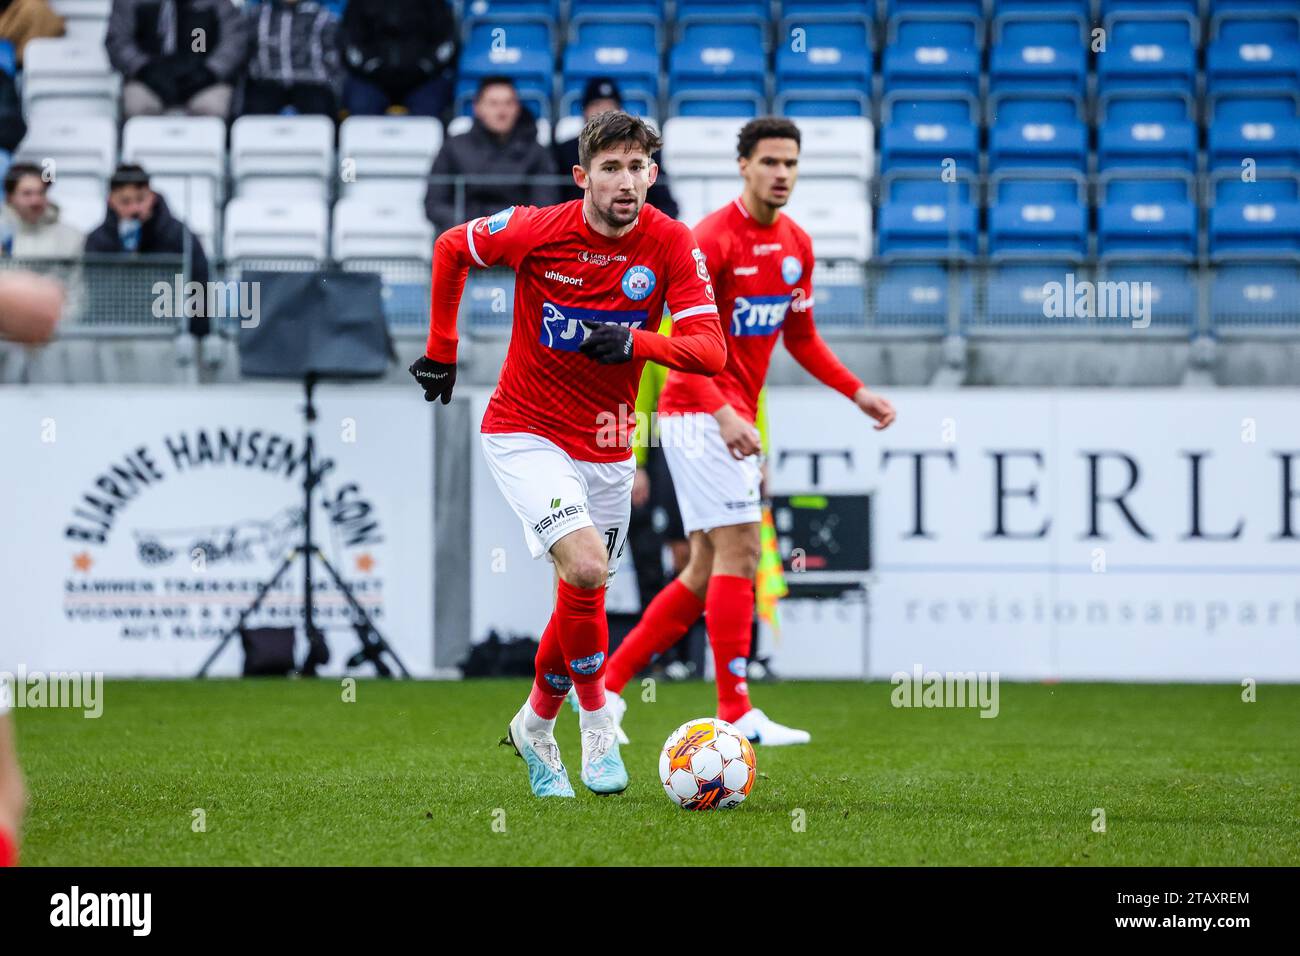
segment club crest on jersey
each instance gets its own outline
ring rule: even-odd
[[[782,277],[787,284],[793,285],[798,282],[802,275],[803,267],[799,259],[793,256],[787,256],[782,259],[781,269]]]
[[[615,323],[634,329],[643,328],[648,320],[647,311],[616,311],[585,308],[556,304],[548,301],[543,303],[539,342],[549,348],[571,352],[577,351],[589,332],[582,322]]]
[[[516,208],[515,206],[510,206],[497,212],[486,220],[488,234],[493,235],[505,229]]]
[[[652,292],[656,284],[656,277],[653,271],[643,265],[635,265],[626,270],[622,278],[622,289],[627,298],[637,301],[647,298]]]
[[[782,325],[791,301],[789,295],[783,296],[766,296],[736,297],[733,307],[731,329],[732,334],[737,336],[766,335],[774,334]]]
[[[706,262],[706,257],[698,247],[692,250],[692,256],[696,263],[697,275],[702,281],[709,282],[711,277],[708,272]]]

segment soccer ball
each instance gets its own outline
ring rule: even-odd
[[[712,718],[697,718],[684,724],[669,736],[660,755],[659,766],[660,779],[669,798],[680,807],[687,810],[721,810],[739,805],[751,791],[756,775],[755,751],[749,741],[730,723]]]

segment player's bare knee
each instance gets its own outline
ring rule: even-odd
[[[594,589],[604,586],[608,573],[608,556],[602,551],[598,554],[580,554],[571,557],[565,567],[561,569],[561,576],[570,586],[586,589]]]

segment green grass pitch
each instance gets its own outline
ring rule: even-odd
[[[580,785],[576,717],[565,707],[557,731],[578,799],[537,801],[528,793],[523,763],[497,742],[527,689],[525,680],[429,683],[360,681],[354,703],[344,703],[339,682],[307,681],[108,682],[102,719],[90,720],[73,711],[21,710],[14,715],[31,797],[23,850],[26,865],[401,865],[474,864],[775,865],[787,864],[1300,865],[1300,686],[1263,686],[1250,704],[1235,686],[1002,684],[1000,716],[983,720],[975,710],[894,709],[888,684],[799,683],[754,686],[755,700],[776,718],[811,730],[812,746],[758,750],[759,779],[745,804],[731,812],[691,814],[670,804],[657,779],[658,748],[680,722],[712,712],[712,685],[659,683],[655,703],[629,694],[627,762],[632,786],[620,796],[596,797]],[[1106,832],[1094,832],[1094,807],[1104,809]],[[195,809],[204,811],[206,832],[194,832]]]

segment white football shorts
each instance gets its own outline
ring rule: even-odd
[[[733,457],[722,439],[716,419],[709,413],[685,413],[661,416],[659,420],[660,445],[671,474],[685,533],[719,527],[761,522],[761,458],[756,454],[739,461]]]
[[[632,454],[625,461],[604,463],[576,460],[550,440],[532,433],[480,434],[486,461],[497,485],[524,527],[524,535],[533,558],[550,557],[549,550],[562,537],[582,527],[594,526],[605,540],[608,556],[607,588],[612,581],[625,546],[631,507],[631,492],[637,466]]]

